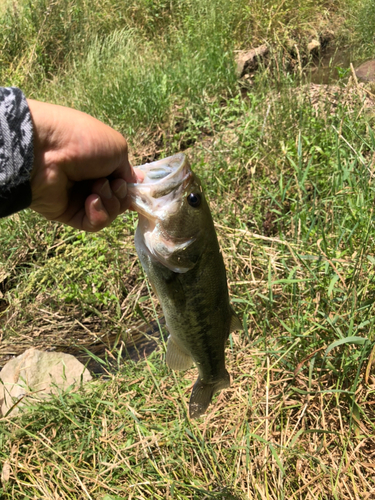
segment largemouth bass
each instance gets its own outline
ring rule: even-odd
[[[186,370],[194,363],[198,367],[199,376],[193,388],[189,405],[189,417],[196,418],[204,413],[216,392],[230,386],[230,377],[225,366],[225,345],[231,331],[242,328],[241,323],[230,304],[225,269],[209,207],[199,179],[191,170],[187,157],[183,153],[138,167],[144,174],[143,183],[128,184],[128,192],[132,201],[132,208],[138,212],[139,220],[135,236],[135,246],[143,267],[163,310],[169,334],[166,357],[167,366],[175,370]]]

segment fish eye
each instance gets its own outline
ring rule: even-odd
[[[201,197],[200,193],[192,193],[187,196],[187,200],[190,206],[194,207],[195,208],[199,207],[201,203]]]

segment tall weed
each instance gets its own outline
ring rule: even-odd
[[[85,57],[75,61],[70,69],[53,82],[43,88],[42,94],[52,100],[62,100],[60,96],[64,96],[64,102],[82,109],[120,128],[130,136],[141,128],[149,128],[166,121],[174,106],[189,107],[189,111],[196,115],[202,112],[202,102],[221,97],[235,90],[236,81],[231,42],[220,36],[221,31],[214,29],[219,19],[213,8],[200,28],[194,30],[191,19],[186,19],[183,32],[177,31],[169,34],[168,41],[147,42],[139,31],[132,29],[116,30],[103,41],[98,37],[90,44]]]
[[[357,2],[354,7],[356,10],[354,17],[354,33],[353,42],[356,47],[360,47],[361,57],[363,57],[364,53],[369,57],[374,57],[375,53],[374,45],[375,39],[375,2],[372,0],[363,0],[358,4]]]
[[[175,44],[188,47],[193,66],[195,59],[194,49],[203,52],[206,48],[206,60],[217,57],[224,50],[239,48],[248,48],[264,42],[282,44],[290,37],[297,38],[304,37],[307,31],[319,31],[321,20],[329,15],[329,11],[340,6],[325,0],[314,2],[306,0],[298,5],[291,1],[255,0],[250,3],[246,0],[231,1],[225,0],[125,0],[53,0],[37,0],[12,3],[0,16],[0,79],[3,84],[18,84],[29,93],[37,93],[41,83],[55,78],[60,70],[72,70],[72,63],[86,57],[91,45],[100,42],[122,30],[135,29],[146,45],[151,42],[160,56]],[[194,75],[205,77],[212,72],[201,71],[199,58]],[[172,57],[179,58],[179,50],[175,50]],[[211,74],[212,81],[217,81],[217,74]]]

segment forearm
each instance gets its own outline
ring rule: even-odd
[[[33,163],[33,128],[29,108],[25,97],[19,89],[12,87],[8,88],[0,87],[0,217],[4,217],[27,207],[31,204],[32,199],[30,179]]]
[[[130,205],[127,195],[127,183],[139,181],[128,160],[127,142],[121,134],[93,117],[77,110],[34,100],[26,100],[20,89],[4,89],[0,89],[0,216],[9,215],[28,206],[48,219],[59,221],[76,228],[88,231],[97,231],[109,225],[119,214],[124,212]]]

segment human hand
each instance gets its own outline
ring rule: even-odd
[[[32,100],[28,101],[34,128],[34,164],[31,175],[32,202],[30,207],[48,219],[55,220],[86,231],[97,231],[109,225],[117,216],[128,208],[130,203],[127,197],[127,182],[142,181],[142,174],[133,170],[129,162],[127,144],[124,137],[107,125],[84,113],[73,109]]]

